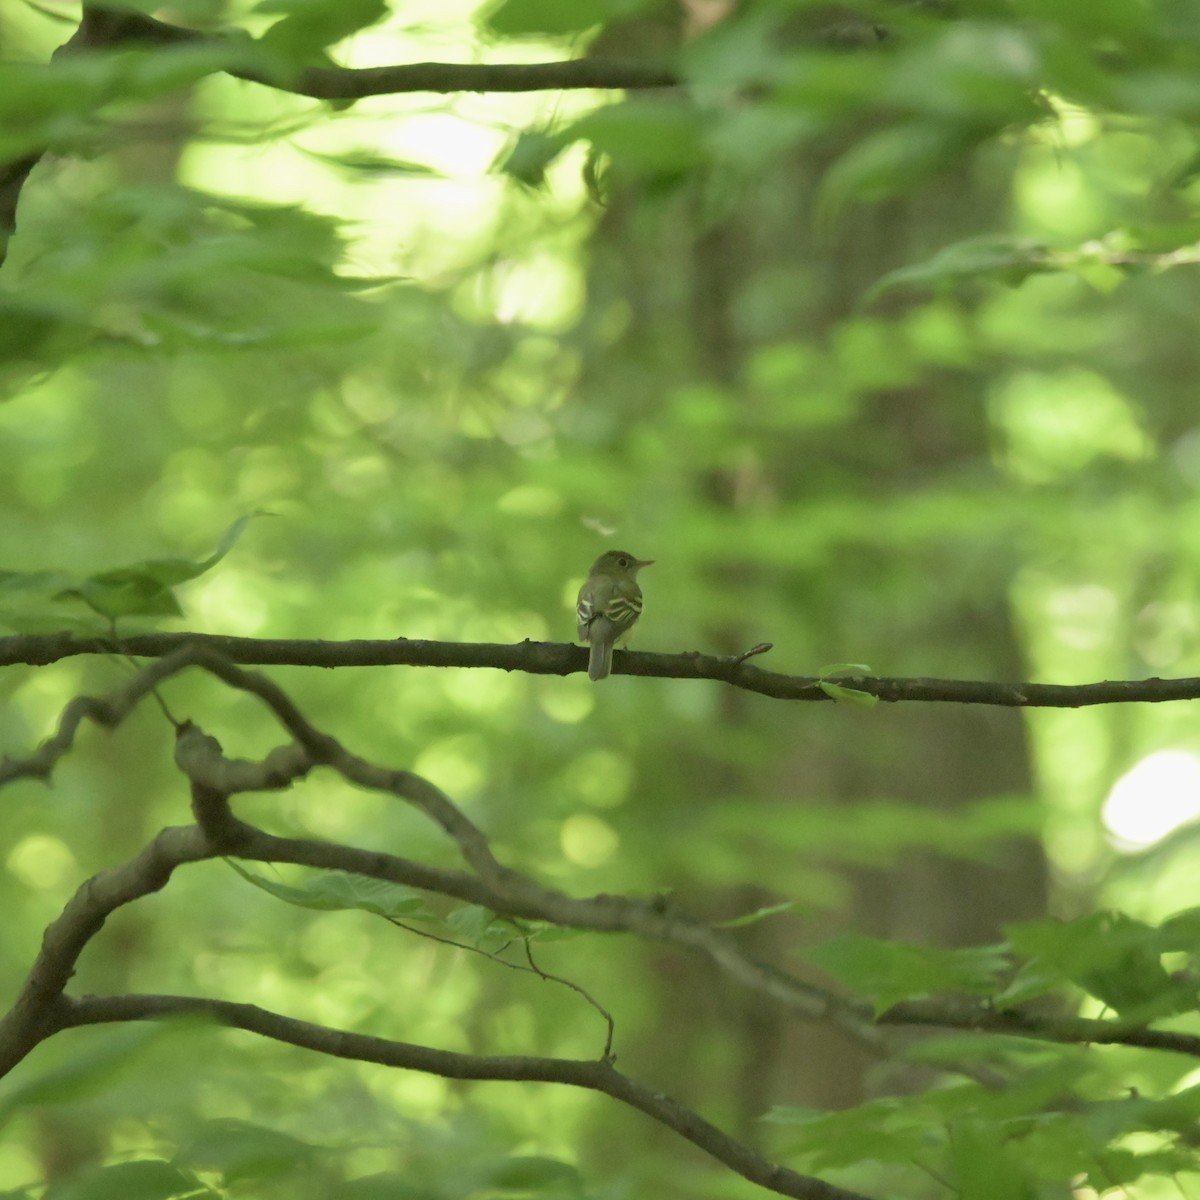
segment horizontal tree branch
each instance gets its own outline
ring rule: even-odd
[[[257,52],[250,39],[216,35],[170,24],[135,11],[87,4],[79,30],[79,42],[91,48],[131,45],[155,46],[198,45],[229,48],[231,60],[225,72],[234,77],[295,94],[323,100],[355,100],[379,95],[427,92],[446,94],[465,92],[527,92],[543,90],[631,90],[673,88],[681,83],[678,73],[660,64],[595,57],[551,62],[502,64],[423,62],[367,68],[310,67],[287,78],[241,62]]]
[[[950,1003],[936,999],[902,1001],[878,1016],[880,1024],[909,1026],[924,1025],[941,1029],[959,1029],[1023,1037],[1066,1044],[1118,1045],[1169,1052],[1200,1058],[1200,1035],[1126,1024],[1119,1021],[1076,1017],[1050,1017],[1014,1009],[997,1009],[985,1004]]]
[[[406,666],[453,668],[489,668],[540,675],[565,675],[587,671],[587,649],[567,644],[528,641],[512,644],[446,642],[410,639],[330,641],[295,639],[265,639],[189,633],[157,633],[123,638],[83,637],[67,633],[0,637],[0,665],[47,665],[73,656],[121,654],[141,658],[161,658],[188,644],[207,649],[232,663],[247,665],[281,665],[332,668]],[[838,675],[828,678],[771,672],[750,664],[746,655],[720,657],[691,652],[675,654],[617,651],[612,673],[645,677],[716,681],[775,699],[817,702],[833,700],[821,686],[825,681],[868,694],[886,703],[935,702],[1022,708],[1073,708],[1116,703],[1158,703],[1200,699],[1200,677],[1059,684]]]
[[[248,1004],[165,995],[127,995],[66,1000],[57,1021],[60,1028],[102,1023],[166,1019],[182,1016],[203,1016],[230,1027],[246,1030],[270,1039],[339,1058],[425,1072],[450,1079],[557,1083],[602,1093],[652,1117],[746,1179],[777,1194],[804,1200],[867,1200],[862,1195],[801,1174],[766,1159],[675,1100],[619,1072],[610,1060],[571,1060],[531,1056],[494,1056],[465,1054],[339,1030],[285,1016]]]
[[[640,90],[679,87],[680,76],[668,67],[646,62],[590,58],[538,63],[461,63],[423,62],[364,68],[314,66],[292,73],[270,70],[262,65],[263,53],[249,38],[207,33],[164,22],[137,11],[85,4],[81,22],[54,56],[123,47],[166,47],[182,45],[213,47],[223,52],[225,74],[296,95],[327,101],[353,101],[375,96],[420,93],[504,93],[552,90]],[[15,229],[18,200],[29,174],[47,151],[42,148],[0,165],[0,266],[4,262],[8,238]]]

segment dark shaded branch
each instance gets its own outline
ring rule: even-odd
[[[15,228],[17,207],[21,192],[28,177],[41,158],[42,152],[30,154],[18,159],[0,163],[0,264],[4,261],[8,237]]]
[[[465,92],[519,92],[586,89],[605,90],[663,89],[680,86],[680,79],[676,72],[658,64],[597,58],[586,58],[542,63],[494,64],[425,62],[368,68],[310,67],[287,79],[247,64],[256,52],[250,39],[218,36],[173,25],[131,10],[112,10],[95,5],[86,7],[82,28],[84,41],[91,47],[195,45],[229,47],[231,60],[225,71],[234,77],[295,94],[323,100],[356,100],[372,96],[426,92],[446,94]]]
[[[501,893],[517,877],[494,859],[485,835],[443,792],[427,780],[409,771],[379,767],[349,752],[335,738],[312,727],[286,693],[265,676],[243,670],[219,654],[193,643],[181,653],[176,669],[194,666],[204,669],[236,689],[248,692],[262,699],[308,757],[309,766],[326,765],[363,789],[387,792],[418,807],[453,839],[465,859],[486,883]],[[232,764],[220,755],[220,745],[193,727],[178,743],[176,761],[195,783],[220,791]],[[299,775],[304,768],[293,762],[288,767]],[[190,756],[180,758],[179,748],[190,747]]]
[[[1200,1058],[1200,1036],[1178,1031],[1154,1029],[1123,1024],[1119,1021],[1069,1017],[1046,1017],[1016,1010],[997,1010],[984,1005],[939,1002],[933,999],[901,1002],[880,1015],[879,1022],[886,1025],[918,1026],[922,1025],[944,1029],[960,1029],[1023,1037],[1066,1044],[1118,1045],[1171,1052]]]
[[[669,88],[679,86],[679,77],[667,68],[639,63],[586,58],[544,63],[518,64],[464,64],[429,62],[367,68],[307,68],[293,81],[279,81],[252,69],[231,68],[228,73],[235,77],[312,98],[326,100],[355,100],[373,96],[423,92],[447,94],[465,92],[527,92],[543,90],[624,90]]]
[[[40,949],[11,1009],[0,1020],[0,1078],[23,1059],[38,1043],[61,1027],[65,988],[87,943],[100,931],[109,915],[121,906],[161,889],[179,865],[212,857],[213,852],[203,832],[195,827],[172,827],[160,831],[136,857],[87,879],[67,903],[59,917],[46,928]]]
[[[277,1014],[252,1005],[176,996],[127,995],[66,1000],[58,1019],[58,1028],[123,1021],[163,1019],[178,1016],[206,1016],[220,1024],[335,1057],[425,1072],[452,1079],[557,1083],[599,1092],[644,1113],[669,1128],[746,1179],[780,1195],[806,1200],[867,1200],[863,1196],[770,1162],[675,1100],[618,1072],[609,1060],[569,1060],[543,1057],[470,1055],[337,1030]]]
[[[587,670],[587,649],[567,644],[526,641],[514,644],[436,642],[403,638],[336,642],[292,639],[260,639],[202,634],[152,634],[112,640],[103,637],[83,638],[65,633],[48,635],[22,635],[0,638],[0,666],[17,664],[44,665],[78,655],[118,653],[133,657],[160,658],[190,644],[208,649],[232,663],[247,665],[288,665],[330,668],[398,666],[490,668],[540,675],[567,675]],[[1200,677],[1063,684],[849,676],[838,675],[835,683],[871,694],[884,702],[938,702],[1013,707],[1073,708],[1116,703],[1156,703],[1200,699]],[[776,699],[831,703],[819,677],[781,674],[750,665],[743,656],[719,657],[693,652],[675,654],[617,651],[612,673],[660,678],[711,680]]]
[[[149,694],[161,683],[193,661],[194,651],[191,645],[185,644],[142,669],[123,686],[103,697],[81,696],[70,701],[64,709],[55,734],[43,742],[35,753],[24,760],[16,761],[6,756],[0,760],[0,787],[18,777],[48,778],[55,764],[72,746],[80,725],[87,719],[104,728],[114,728]]]

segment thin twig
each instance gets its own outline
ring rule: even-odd
[[[547,981],[557,983],[578,993],[601,1014],[607,1025],[607,1036],[601,1060],[611,1059],[615,1025],[610,1013],[591,996],[583,987],[564,977],[543,971],[533,960],[528,936],[522,936],[507,942],[494,952],[425,930],[396,918],[384,916],[385,920],[399,928],[416,935],[449,947],[478,954],[492,962],[517,972],[533,974]],[[509,961],[501,956],[513,940],[520,941],[524,947],[528,962],[528,966]]]
[[[606,1023],[607,1031],[605,1046],[602,1061],[615,1061],[613,1046],[615,1034],[615,1022],[610,1012],[603,1006],[582,986],[564,977],[544,971],[536,962],[533,956],[531,939],[527,936],[523,940],[524,948],[530,969],[544,980],[560,984],[576,992],[603,1017]]]

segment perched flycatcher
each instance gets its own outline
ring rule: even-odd
[[[616,642],[627,635],[642,613],[642,593],[636,578],[639,569],[651,564],[654,560],[640,560],[625,551],[613,550],[603,554],[593,564],[578,596],[576,613],[579,640],[590,644],[588,675],[593,681],[608,677],[611,671],[613,649]]]

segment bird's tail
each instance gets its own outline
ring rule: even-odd
[[[591,680],[597,681],[608,677],[611,673],[614,638],[599,636],[595,630],[590,645],[588,675]]]

